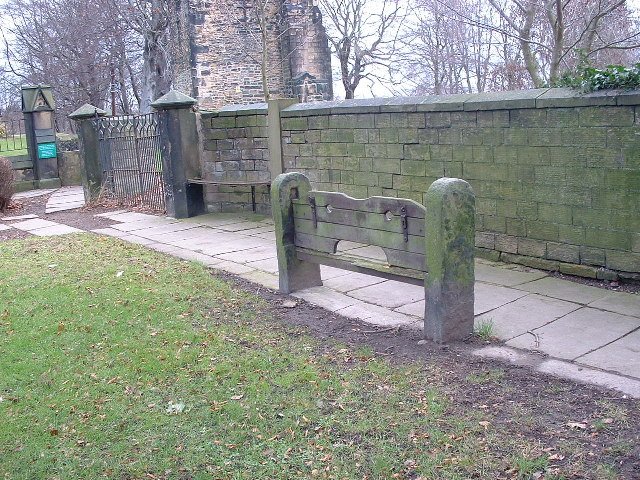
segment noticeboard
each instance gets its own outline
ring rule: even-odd
[[[37,151],[39,159],[46,159],[53,158],[57,157],[57,150],[56,143],[43,143],[37,145]]]

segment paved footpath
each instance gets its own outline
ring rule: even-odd
[[[475,308],[476,328],[483,327],[503,341],[503,345],[491,345],[475,350],[478,356],[497,358],[577,381],[591,383],[615,389],[627,395],[640,398],[640,295],[611,291],[550,277],[546,272],[510,265],[478,260],[476,265]],[[98,215],[118,222],[109,228],[92,230],[96,233],[115,237],[184,259],[191,260],[238,275],[248,280],[274,289],[278,288],[278,271],[273,223],[270,218],[238,214],[212,214],[181,220],[125,211],[117,211]],[[321,265],[323,286],[306,289],[292,295],[342,315],[378,325],[421,329],[424,309],[424,290],[420,287]],[[37,235],[54,235],[77,232],[74,228],[38,218],[3,217],[0,221],[0,229],[18,228]],[[384,254],[378,248],[342,241],[338,248],[354,255],[377,257]],[[66,190],[59,198],[73,198]]]

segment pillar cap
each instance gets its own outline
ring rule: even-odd
[[[73,120],[80,120],[97,116],[103,116],[107,115],[107,112],[99,108],[87,103],[83,105],[72,113],[67,116]]]
[[[197,103],[197,100],[189,96],[175,90],[171,90],[166,94],[151,103],[152,107],[157,110],[161,110],[185,108],[191,107]]]

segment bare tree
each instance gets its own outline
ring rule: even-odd
[[[14,86],[27,83],[49,84],[54,88],[58,109],[62,115],[69,113],[83,103],[90,103],[104,109],[109,96],[110,78],[109,68],[111,64],[124,72],[130,70],[132,74],[123,78],[123,85],[120,90],[121,98],[126,97],[126,93],[136,88],[136,75],[138,56],[136,49],[136,40],[127,29],[108,0],[98,0],[88,3],[81,0],[9,0],[1,11],[12,22],[6,22],[3,28],[3,57],[14,79]],[[129,106],[129,99],[121,104]]]
[[[363,79],[376,76],[376,67],[388,69],[397,44],[399,29],[405,15],[400,0],[378,0],[374,3],[370,0],[319,0],[319,5],[327,22],[327,30],[330,44],[339,61],[340,77],[345,90],[345,97],[350,100]]]
[[[171,13],[168,0],[111,0],[112,4],[119,10],[123,22],[142,39],[142,87],[140,93],[134,92],[139,99],[140,112],[147,113],[151,110],[152,101],[167,93],[171,87],[173,75],[171,69],[171,56],[169,52],[169,19]]]
[[[534,87],[540,87],[555,82],[563,72],[575,66],[580,58],[595,59],[608,57],[602,53],[633,49],[640,46],[640,28],[629,21],[630,13],[625,0],[489,0],[489,3],[502,21],[502,24],[474,19],[453,7],[443,0],[437,0],[462,22],[501,33],[517,41],[520,47],[523,60]]]

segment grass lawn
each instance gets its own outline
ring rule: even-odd
[[[27,151],[26,135],[14,135],[16,136],[0,137],[0,156],[11,157],[11,156],[26,155]]]
[[[630,452],[629,413],[621,406],[606,403],[591,419],[569,417],[553,425],[545,416],[540,423],[528,404],[508,400],[509,391],[504,372],[494,369],[471,376],[459,385],[448,369],[422,362],[394,363],[365,346],[354,346],[316,339],[304,329],[279,323],[264,298],[219,280],[203,267],[108,238],[83,234],[74,236],[30,239],[0,243],[0,479],[142,478],[287,479],[308,478],[363,479],[572,478],[617,478],[617,468]],[[463,403],[467,390],[476,392],[489,387],[499,389],[494,401],[505,405]],[[545,401],[546,385],[540,385],[540,398],[530,405]],[[559,397],[564,387],[549,383]]]

